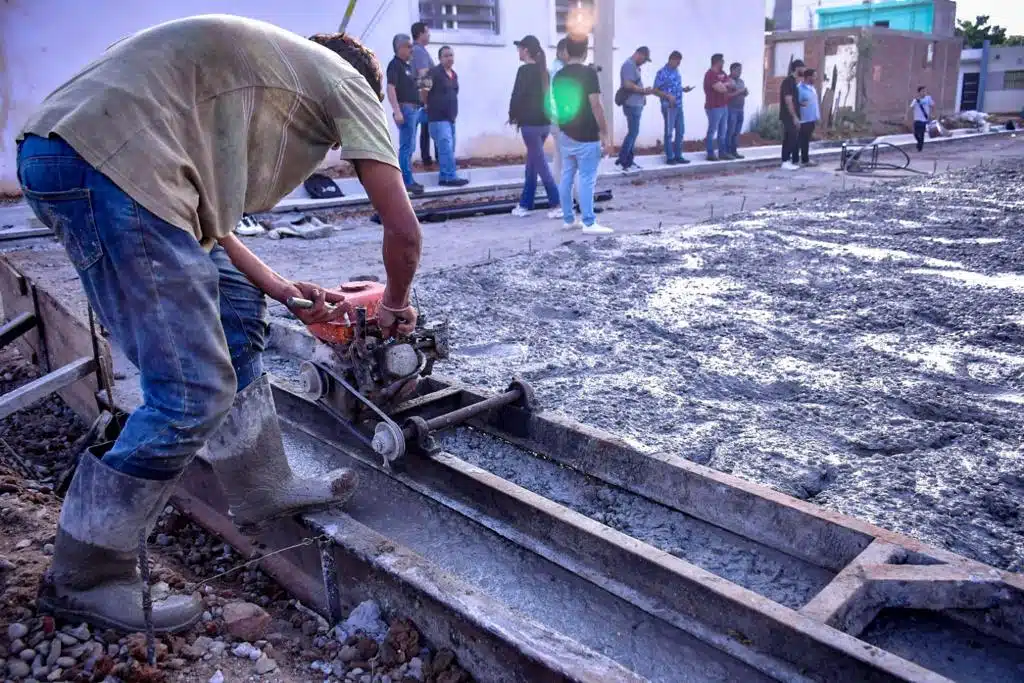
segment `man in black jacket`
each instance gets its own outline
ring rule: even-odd
[[[458,99],[459,85],[457,73],[453,70],[454,60],[454,50],[449,46],[444,46],[439,51],[439,64],[429,71],[431,87],[427,95],[427,111],[430,135],[434,141],[439,163],[439,184],[443,186],[460,187],[469,183],[468,179],[458,177],[455,156],[455,123],[458,112]]]
[[[786,170],[799,170],[799,165],[793,163],[794,155],[798,153],[800,118],[800,111],[798,87],[798,79],[802,78],[805,65],[802,60],[794,60],[789,66],[789,74],[782,82],[780,88],[780,118],[783,128],[782,161],[782,168]]]

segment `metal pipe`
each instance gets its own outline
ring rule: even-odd
[[[461,424],[487,411],[514,403],[522,397],[521,389],[516,388],[501,394],[439,416],[426,421],[426,426],[431,432],[444,429]],[[408,440],[414,435],[412,429],[408,427],[402,430]]]

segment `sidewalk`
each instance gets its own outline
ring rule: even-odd
[[[743,168],[769,166],[780,162],[781,144],[743,148],[739,149],[745,159],[713,162],[707,161],[704,152],[692,152],[682,155],[692,163],[682,166],[665,164],[663,155],[637,156],[636,163],[642,167],[641,171],[625,174],[615,166],[613,158],[603,158],[597,177],[643,177],[650,174],[665,175],[681,175],[689,173],[705,173],[711,170],[733,171]],[[459,175],[470,180],[469,184],[459,188],[439,187],[437,172],[415,174],[417,181],[425,186],[425,192],[417,199],[471,193],[520,189],[523,183],[524,165],[511,165],[471,169],[460,169]],[[298,187],[274,208],[274,212],[306,211],[338,207],[355,207],[369,204],[369,199],[355,177],[335,179],[345,196],[340,198],[318,200],[310,198],[303,187]],[[811,158],[820,159],[838,157],[841,151],[841,143],[829,143],[828,147],[816,142],[810,152]],[[993,131],[987,134],[966,129],[954,130],[952,137],[927,140],[926,145],[967,138],[1001,134],[1005,131]],[[900,147],[914,146],[915,140],[912,133],[877,137],[874,143],[887,143]],[[543,196],[542,188],[537,196]]]

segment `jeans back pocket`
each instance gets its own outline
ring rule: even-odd
[[[84,271],[99,261],[104,254],[95,219],[90,189],[84,188],[53,192],[38,192],[23,188],[23,192],[27,202],[41,222],[53,231],[64,247],[73,265],[80,271]]]

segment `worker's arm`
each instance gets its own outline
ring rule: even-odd
[[[397,92],[396,87],[392,84],[387,84],[387,97],[393,111],[393,115],[394,119],[399,126],[404,125],[404,115],[397,97]]]
[[[605,112],[601,103],[600,93],[590,93],[589,100],[592,111],[598,125],[602,146],[606,154],[610,155],[613,151],[606,120]]]
[[[343,317],[351,308],[345,304],[344,296],[338,293],[325,291],[322,287],[309,283],[289,281],[277,273],[252,252],[232,233],[219,240],[235,267],[247,277],[251,283],[273,299],[287,305],[288,300],[293,297],[308,299],[315,303],[312,309],[289,309],[306,324],[331,321]],[[328,303],[335,304],[334,308],[327,308]]]
[[[796,110],[793,95],[787,94],[784,99],[785,106],[787,107],[794,121],[799,121],[799,117]]]
[[[397,326],[397,331],[405,333],[413,332],[417,314],[410,301],[412,282],[418,267],[421,250],[421,232],[419,223],[407,194],[400,171],[392,165],[368,159],[354,159],[359,179],[380,219],[383,229],[383,259],[388,281],[382,302],[383,308],[377,319],[384,330]]]
[[[723,82],[715,81],[712,85],[713,90],[719,93],[724,93],[728,92],[728,86]]]

